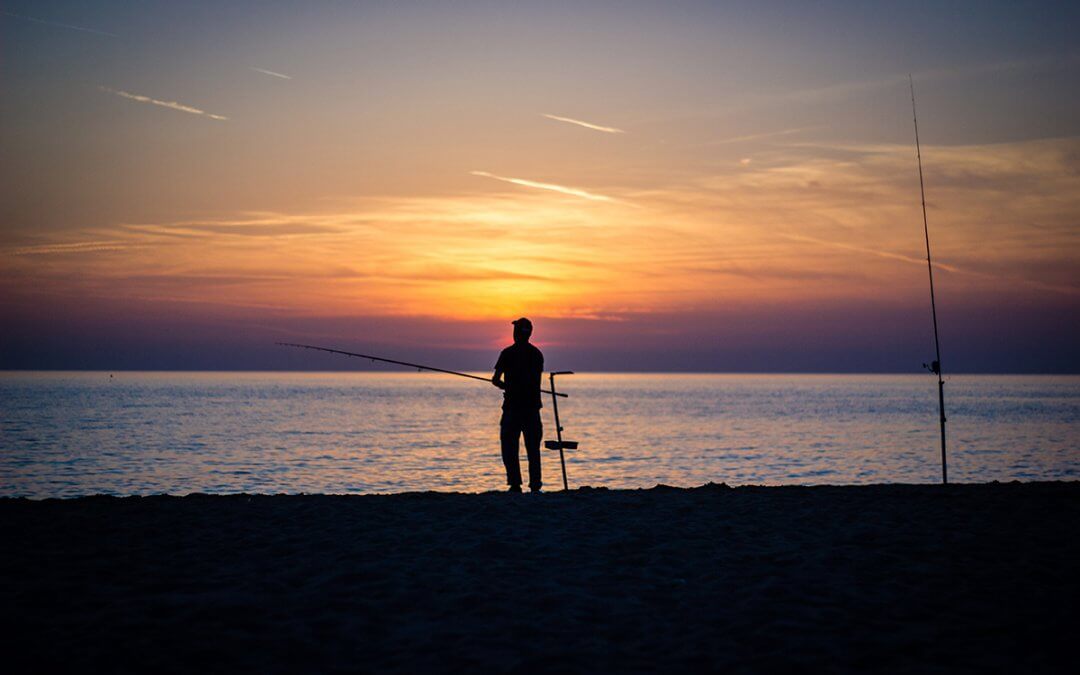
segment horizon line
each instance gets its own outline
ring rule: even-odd
[[[96,369],[42,368],[35,369],[17,368],[0,368],[0,374],[31,373],[101,373],[105,374],[122,373],[150,374],[167,373],[215,374],[220,373],[265,374],[390,374],[437,376],[444,374],[436,372],[415,372],[411,369],[317,369],[313,370],[293,369],[147,369]],[[575,370],[574,375],[747,375],[790,376],[869,376],[932,375],[924,371],[768,371],[750,370],[744,371],[712,370]],[[967,371],[959,370],[945,374],[946,384],[951,376],[1080,376],[1080,371]],[[491,369],[474,370],[465,369],[464,373],[490,373]]]

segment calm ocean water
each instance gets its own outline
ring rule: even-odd
[[[497,436],[501,392],[480,383],[432,374],[400,373],[305,374],[280,373],[108,373],[0,373],[0,495],[46,497],[105,494],[277,492],[367,493],[421,490],[478,491],[504,488]],[[937,482],[940,476],[935,383],[931,376],[583,374],[562,379],[569,396],[559,405],[567,438],[582,443],[567,459],[570,486],[650,487],[658,483],[691,487],[710,481],[733,484],[845,484],[887,482]],[[948,380],[950,476],[955,481],[1076,479],[1080,473],[1080,376],[955,376]],[[557,452],[544,451],[545,485],[560,488]],[[545,438],[554,438],[550,401],[544,403]]]

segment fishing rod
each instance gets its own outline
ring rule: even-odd
[[[932,373],[937,375],[938,383],[941,450],[942,480],[943,484],[948,484],[946,452],[946,419],[944,397],[944,384],[942,374],[940,347],[933,278],[933,268],[931,258],[922,163],[921,162],[921,149],[919,140],[913,79],[909,73],[909,83],[911,95],[920,187],[922,211],[927,257],[932,315],[934,333],[935,353],[936,359],[929,366],[923,365]]]
[[[303,344],[282,342],[277,342],[278,345],[314,350],[371,360],[373,362],[382,362],[435,372],[443,373],[490,383],[492,379],[484,377],[456,371],[396,360],[387,358],[364,354],[350,352],[329,348]],[[564,393],[541,389],[542,393],[552,394],[556,396],[567,397],[568,395]]]

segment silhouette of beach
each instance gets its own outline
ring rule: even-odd
[[[948,668],[1045,672],[1067,653],[1078,586],[1075,565],[1080,558],[1080,483],[1015,484],[730,488],[720,485],[628,491],[588,489],[537,495],[415,493],[383,496],[213,496],[0,500],[0,528],[6,548],[0,564],[9,672],[68,670],[150,671],[239,670],[273,671],[664,670],[710,667],[915,671]]]

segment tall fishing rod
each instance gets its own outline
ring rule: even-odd
[[[484,377],[456,371],[396,360],[382,357],[350,352],[329,348],[303,344],[282,342],[278,342],[277,345],[308,349],[367,359],[373,362],[382,362],[435,372],[443,373],[490,383],[492,379]],[[541,389],[540,392],[567,398],[568,394]]]
[[[928,368],[930,372],[937,375],[938,381],[940,428],[942,477],[943,484],[948,484],[946,452],[946,419],[944,399],[944,385],[942,373],[939,336],[933,278],[933,269],[930,249],[923,172],[921,160],[921,149],[919,139],[913,79],[909,73],[909,83],[911,95],[920,187],[922,211],[927,257],[932,315],[934,333],[935,353],[936,359]]]

